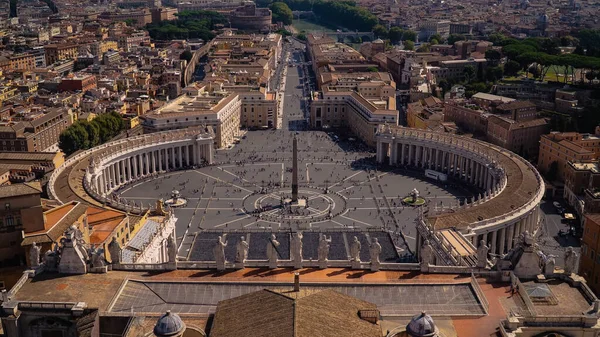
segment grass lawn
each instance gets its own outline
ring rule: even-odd
[[[292,26],[297,30],[300,32],[304,31],[308,32],[315,31],[334,32],[335,31],[324,26],[309,21],[298,19],[297,21],[296,18],[293,22]]]

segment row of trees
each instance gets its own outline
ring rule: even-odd
[[[59,137],[59,147],[67,156],[79,150],[85,150],[106,142],[120,133],[125,127],[124,121],[119,114],[115,112],[111,112],[98,116],[90,122],[84,121],[80,121],[76,122],[63,131]]]
[[[257,0],[257,6],[270,7],[272,11],[274,5],[283,2],[290,10],[305,11],[311,11],[319,18],[321,22],[327,25],[333,25],[346,28],[351,30],[366,31],[371,31],[378,22],[377,17],[366,9],[361,7],[357,6],[356,2],[347,0],[337,0],[335,1],[325,0]],[[277,5],[277,13],[273,12],[274,22],[276,14],[279,21],[289,24],[282,20],[287,20],[287,11],[281,5]],[[283,12],[284,18],[280,17]]]
[[[502,53],[506,56],[508,60],[505,66],[504,70],[507,75],[516,75],[519,71],[523,70],[527,73],[531,73],[542,82],[551,68],[561,69],[564,83],[579,70],[587,70],[587,79],[591,81],[600,69],[600,58],[598,57],[576,54],[560,54],[559,42],[554,39],[526,39],[519,41],[515,40],[509,41],[502,48]],[[560,81],[558,72],[555,72],[556,76],[556,82]]]
[[[292,24],[293,16],[292,10],[288,6],[285,2],[275,2],[269,6],[272,12],[272,22],[275,23],[281,22],[285,25],[289,25]]]
[[[164,21],[158,23],[148,24],[146,27],[152,39],[163,40],[181,39],[194,38],[199,38],[205,40],[211,40],[216,36],[213,32],[217,24],[228,24],[228,18],[218,12],[210,11],[184,11],[177,14],[178,18],[176,20]]]

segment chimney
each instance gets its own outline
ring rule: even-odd
[[[295,272],[294,275],[294,290],[295,292],[299,292],[300,286],[300,274],[297,272]]]

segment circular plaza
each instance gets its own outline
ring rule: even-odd
[[[136,136],[124,141],[115,141],[81,153],[71,158],[52,176],[49,187],[50,196],[58,201],[82,200],[140,214],[154,206],[157,200],[172,200],[174,192],[186,203],[171,208],[177,218],[176,232],[182,257],[191,249],[196,233],[204,231],[240,231],[251,230],[274,231],[381,230],[396,234],[394,244],[400,251],[417,252],[422,237],[444,244],[444,239],[431,233],[449,228],[461,232],[473,251],[480,240],[499,242],[504,229],[504,243],[492,244],[494,253],[504,253],[510,248],[507,226],[517,224],[511,235],[535,229],[541,186],[523,185],[530,178],[537,184],[539,174],[524,160],[485,144],[490,152],[483,153],[476,146],[484,143],[472,140],[463,144],[463,137],[443,135],[450,138],[431,138],[421,133],[388,136],[385,132],[379,132],[378,153],[352,139],[343,139],[321,131],[305,131],[298,133],[298,200],[292,204],[292,133],[286,130],[276,130],[247,132],[236,145],[229,149],[213,150],[211,134],[207,130],[189,129]],[[423,174],[426,169],[446,175],[444,179]],[[451,160],[442,161],[442,148],[454,155]],[[439,152],[428,152],[427,147],[406,147],[409,143],[429,146]],[[522,201],[514,190],[521,190],[529,196],[528,200]],[[502,206],[510,195],[512,205]],[[404,138],[404,146],[396,146]]]

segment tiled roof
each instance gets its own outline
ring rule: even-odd
[[[26,182],[28,183],[14,184],[0,187],[0,198],[7,198],[11,197],[29,195],[35,194],[39,194],[43,191],[39,182]]]

